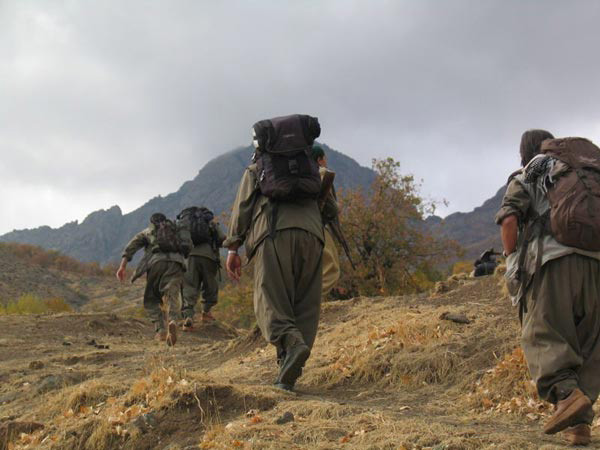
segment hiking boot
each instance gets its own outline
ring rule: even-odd
[[[169,322],[168,327],[168,332],[166,337],[166,341],[168,346],[173,346],[176,344],[177,340],[177,325],[176,321],[173,320]]]
[[[281,385],[288,385],[293,388],[294,384],[301,374],[304,365],[310,354],[310,349],[305,344],[301,343],[287,349],[285,358],[281,366],[279,375],[276,384]]]
[[[203,312],[201,316],[201,321],[206,323],[213,322],[216,320],[210,311],[206,311],[208,312]]]
[[[192,331],[193,329],[193,319],[190,317],[189,317],[185,319],[182,326],[182,330],[186,332]]]
[[[572,445],[579,445],[584,446],[588,445],[591,441],[591,428],[589,424],[582,423],[566,429],[563,432],[563,436],[568,443]]]
[[[282,383],[275,382],[274,385],[276,388],[290,392],[293,392],[293,385]]]
[[[581,421],[583,417],[587,414],[592,407],[591,401],[580,389],[575,388],[568,397],[562,400],[557,403],[555,412],[544,426],[544,433],[549,434],[554,434],[576,424]]]
[[[155,340],[159,342],[163,342],[165,341],[167,336],[167,332],[163,329],[160,329],[156,331],[155,336]]]

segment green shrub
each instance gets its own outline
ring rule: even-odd
[[[24,294],[16,300],[5,302],[0,305],[0,315],[16,315],[39,314],[52,314],[64,312],[72,312],[73,310],[71,306],[62,298],[53,298],[43,300],[32,294]]]

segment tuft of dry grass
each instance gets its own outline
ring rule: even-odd
[[[444,281],[440,281],[436,282],[432,290],[433,297],[450,292],[465,284],[465,282],[471,278],[469,273],[461,272],[459,273],[455,273],[450,276]]]
[[[522,349],[518,346],[513,352],[506,354],[502,360],[493,368],[489,370],[477,383],[475,392],[468,397],[471,404],[485,411],[496,412],[525,416],[534,421],[550,414],[552,409],[550,404],[541,400],[537,394],[535,385],[530,376]]]
[[[378,321],[376,326],[360,318],[342,325],[328,335],[330,341],[325,345],[329,351],[330,362],[322,368],[310,370],[305,381],[312,385],[375,384],[379,386],[402,385],[415,386],[434,383],[448,383],[458,374],[454,369],[460,359],[451,349],[451,344],[456,338],[456,325],[440,321],[438,309],[425,313],[419,313],[406,309],[395,316],[403,318]]]
[[[109,422],[103,421],[95,421],[90,424],[89,429],[90,432],[89,437],[83,436],[81,440],[84,443],[82,448],[90,450],[103,450],[121,447],[124,442],[124,436],[119,433],[120,429],[115,429]]]
[[[496,267],[493,277],[497,280],[497,285],[499,289],[499,293],[503,299],[508,300],[510,297],[505,277],[504,276],[506,273],[506,269],[507,269],[505,264],[501,264]]]
[[[153,437],[140,428],[140,416],[151,416],[153,436],[177,433],[188,440],[190,432],[199,436],[207,426],[217,426],[249,410],[261,411],[271,409],[275,404],[274,394],[257,392],[257,388],[216,384],[201,373],[190,374],[173,367],[159,367],[143,378],[133,382],[128,390],[94,382],[85,383],[66,396],[60,407],[66,410],[59,417],[62,434],[47,435],[62,449],[78,449],[83,448],[95,450],[110,448],[139,449],[144,448],[154,448]],[[79,430],[71,434],[69,430]]]
[[[93,380],[81,384],[65,395],[65,401],[57,403],[63,411],[71,410],[76,414],[103,403],[109,398],[123,392],[123,388]]]

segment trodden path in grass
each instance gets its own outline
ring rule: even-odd
[[[102,449],[106,448],[157,449],[226,448],[271,449],[325,449],[336,448],[393,449],[564,448],[560,436],[544,436],[540,428],[550,409],[535,398],[518,348],[518,321],[493,276],[480,280],[458,279],[451,290],[440,294],[353,300],[324,304],[318,340],[295,393],[286,393],[271,386],[276,376],[275,353],[256,333],[242,333],[221,324],[204,325],[189,333],[181,333],[174,349],[154,341],[152,327],[145,321],[106,313],[0,317],[0,448]],[[444,320],[444,312],[468,318],[468,324]]]

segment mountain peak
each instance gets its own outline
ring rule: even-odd
[[[16,230],[0,237],[0,241],[28,243],[50,249],[55,249],[82,261],[104,263],[117,261],[120,257],[122,249],[131,237],[146,226],[152,213],[160,211],[170,217],[174,217],[184,208],[191,205],[203,205],[213,210],[217,215],[230,209],[235,197],[238,185],[244,170],[249,165],[254,149],[250,146],[241,146],[211,160],[202,168],[194,178],[183,183],[179,190],[165,196],[158,195],[137,209],[125,215],[117,205],[90,213],[81,223],[72,222],[55,229],[45,226],[33,229]],[[329,165],[337,172],[336,185],[343,188],[370,185],[374,178],[373,171],[360,165],[351,158],[331,148],[325,144],[321,144],[327,153]]]

